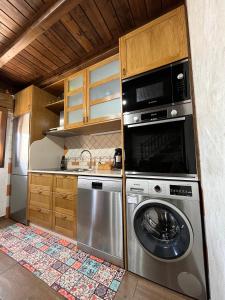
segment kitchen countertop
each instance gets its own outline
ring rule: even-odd
[[[68,170],[64,171],[53,169],[36,169],[34,170],[30,170],[27,172],[36,173],[40,173],[55,174],[72,175],[87,176],[91,176],[110,177],[122,177],[122,171],[120,170],[100,170],[82,171],[83,172],[76,171],[72,171]]]

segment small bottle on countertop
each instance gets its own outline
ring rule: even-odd
[[[115,151],[114,158],[114,162],[113,167],[116,169],[121,169],[122,167],[122,149],[120,148],[116,148]]]
[[[61,159],[60,169],[62,170],[66,170],[67,168],[66,161],[67,163],[65,156],[63,155]]]

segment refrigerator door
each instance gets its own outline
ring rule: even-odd
[[[11,185],[12,187],[10,201],[10,217],[16,221],[24,224],[27,225],[27,216],[26,212],[27,202],[27,182],[28,176],[14,175],[12,175],[11,180]]]
[[[13,133],[12,154],[12,174],[17,175],[27,175],[28,167],[29,153],[30,131],[30,113],[28,113],[14,119],[13,122]]]

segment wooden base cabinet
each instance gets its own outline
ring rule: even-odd
[[[29,208],[29,216],[30,222],[40,226],[45,227],[49,229],[52,229],[52,212],[53,211],[42,208],[41,208],[37,206],[30,205]]]
[[[50,229],[56,232],[74,239],[76,238],[76,214],[77,192],[77,176],[57,175],[52,175],[41,173],[31,173],[29,177],[29,221],[35,224]]]
[[[75,233],[76,229],[75,220],[74,216],[53,212],[53,230],[63,235],[73,238],[75,237]]]

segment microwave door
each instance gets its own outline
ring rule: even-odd
[[[141,76],[131,79],[127,81],[123,81],[122,85],[123,107],[123,112],[128,112],[137,110],[144,109],[151,107],[159,106],[167,104],[172,104],[172,91],[171,68],[170,66],[160,70],[149,73],[142,74]]]

